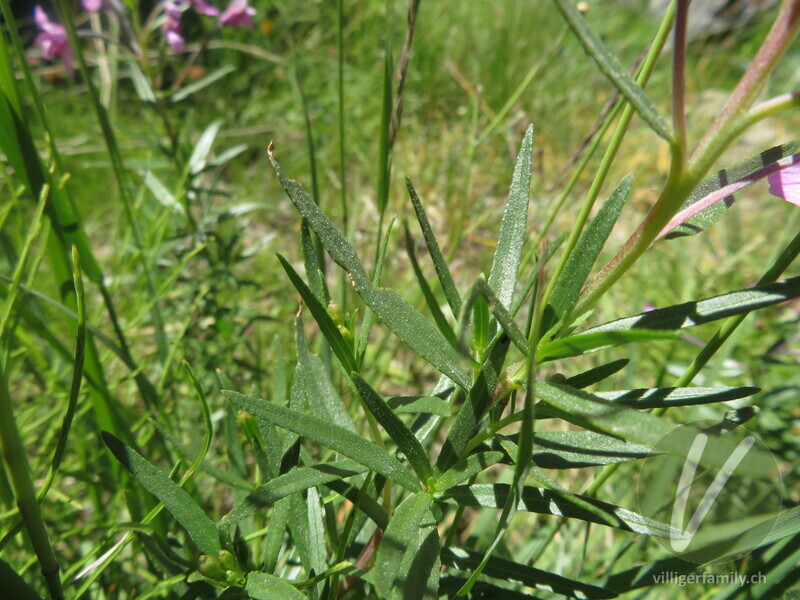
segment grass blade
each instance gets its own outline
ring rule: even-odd
[[[407,426],[392,410],[380,395],[362,378],[356,373],[351,373],[356,388],[366,406],[403,453],[422,481],[426,483],[433,478],[434,474],[426,452],[418,440]]]
[[[500,231],[496,250],[488,280],[489,287],[494,291],[500,302],[506,309],[510,309],[517,281],[518,270],[522,255],[523,245],[527,235],[527,218],[530,195],[530,187],[532,163],[533,135],[533,128],[531,124],[526,131],[519,151]]]
[[[376,445],[364,439],[355,433],[326,421],[289,408],[281,407],[268,402],[260,401],[236,392],[224,390],[223,393],[236,405],[249,412],[255,417],[266,421],[312,440],[341,454],[403,486],[412,491],[420,491],[421,487],[418,481],[404,468],[402,464]]]
[[[668,142],[672,142],[673,135],[666,121],[659,113],[644,91],[624,69],[618,59],[589,27],[585,22],[581,14],[570,0],[553,0],[570,28],[579,40],[587,54],[593,59],[601,72],[631,104],[639,115],[648,123],[654,132]]]
[[[151,493],[157,498],[189,534],[200,550],[205,554],[216,556],[221,549],[218,531],[213,522],[188,493],[143,457],[111,434],[107,432],[102,432],[103,441],[119,462]]]

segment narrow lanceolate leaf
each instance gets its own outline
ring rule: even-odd
[[[301,436],[312,440],[341,454],[413,491],[418,491],[422,488],[419,483],[399,461],[373,443],[366,440],[353,432],[316,417],[304,414],[293,409],[277,406],[271,403],[257,400],[239,393],[225,390],[224,394],[239,407],[251,413],[255,418],[264,420]]]
[[[524,355],[528,355],[527,339],[522,331],[513,320],[510,312],[496,295],[492,288],[481,276],[474,283],[464,305],[460,329],[463,336],[466,332],[472,306],[478,307],[481,299],[485,301],[487,307],[511,340]],[[478,334],[480,318],[475,317],[474,322],[477,337],[483,337],[483,334]]]
[[[537,396],[560,412],[560,417],[585,427],[593,427],[602,432],[633,442],[646,445],[659,451],[685,457],[700,431],[687,427],[678,428],[666,421],[643,412],[595,396],[581,390],[537,381],[536,392]],[[760,479],[774,477],[774,461],[771,456],[761,451],[751,450],[742,459],[737,468],[737,472]],[[722,468],[736,449],[735,445],[723,437],[719,438],[709,436],[705,450],[699,461],[704,466]],[[672,433],[666,440],[661,439]]]
[[[595,217],[582,233],[574,249],[571,253],[554,287],[545,312],[541,331],[547,331],[556,323],[569,317],[582,288],[613,228],[630,193],[632,180],[630,173],[621,181]]]
[[[406,178],[406,183],[415,213],[424,237],[440,283],[443,291],[454,316],[457,318],[461,309],[461,298],[444,257],[441,251],[437,240],[425,213],[420,200],[410,180]]]
[[[594,392],[594,396],[629,406],[642,409],[695,405],[729,401],[750,396],[761,390],[756,387],[716,387],[702,388],[683,387],[685,388],[663,388],[620,390],[605,392]]]
[[[244,589],[252,600],[307,600],[307,597],[283,579],[267,573],[253,571],[248,573],[246,583]]]
[[[319,237],[332,259],[348,273],[357,293],[382,321],[405,343],[415,352],[464,389],[469,389],[470,378],[458,367],[458,354],[438,330],[394,291],[373,286],[353,248],[297,182],[288,179],[271,153],[270,159],[285,191],[296,207]]]
[[[330,380],[324,365],[319,357],[311,354],[308,349],[303,328],[302,317],[297,317],[296,322],[296,337],[297,357],[304,374],[307,401],[313,413],[319,417],[355,433],[356,428],[342,401]]]
[[[575,495],[571,498],[559,491],[529,486],[525,486],[518,500],[517,510],[571,518],[612,527],[623,530],[662,538],[689,539],[687,533],[623,508],[580,495]],[[502,509],[509,496],[512,488],[507,484],[457,486],[436,495],[436,500],[462,506]],[[597,509],[590,511],[576,503],[575,499]]]
[[[725,556],[720,557],[718,561],[732,560],[736,557],[792,536],[796,536],[800,531],[800,507],[796,507],[781,514],[775,519],[769,519],[745,531],[741,535],[737,536],[736,541]],[[670,573],[674,576],[688,573],[698,568],[698,564],[676,557],[654,561],[645,567],[640,566],[608,576],[606,585],[620,593],[639,588],[652,586],[654,581]],[[700,547],[697,552],[703,552],[704,548]],[[730,540],[725,542],[730,545]]]
[[[619,60],[590,28],[571,0],[555,0],[556,5],[562,14],[573,33],[577,36],[585,51],[595,62],[603,74],[617,89],[620,93],[634,108],[641,118],[647,122],[656,134],[668,141],[672,140],[673,136],[667,123],[657,110],[642,88],[638,85],[622,66]]]
[[[769,168],[782,159],[789,157],[799,149],[800,142],[794,141],[771,148],[738,163],[704,179],[697,187],[675,216],[659,235],[668,239],[696,234],[708,228],[720,220],[742,192],[769,174]]]
[[[186,491],[180,487],[167,476],[135,451],[108,432],[101,432],[106,445],[120,463],[151,493],[155,496],[182,526],[203,553],[216,556],[221,549],[218,531],[214,523]]]
[[[412,414],[423,413],[433,414],[446,417],[451,415],[450,405],[445,401],[440,398],[431,396],[394,396],[386,399],[386,402],[393,411],[399,414],[403,414],[412,413]]]
[[[590,599],[608,599],[617,597],[617,593],[604,588],[575,581],[555,574],[504,559],[493,557],[489,561],[485,569],[486,575],[505,581],[511,581],[520,583],[526,586],[575,598]],[[442,563],[460,570],[468,572],[473,570],[480,563],[481,555],[461,548],[444,548],[441,554]]]
[[[621,370],[630,362],[629,359],[619,359],[593,368],[568,378],[565,383],[571,387],[581,389],[602,381]]]
[[[532,167],[533,128],[531,124],[526,132],[518,155],[507,202],[502,222],[496,250],[488,281],[489,285],[505,308],[510,310],[517,281],[518,271],[527,230],[527,218],[530,194],[531,171]]]
[[[496,451],[491,451],[487,452],[481,452],[473,454],[459,461],[440,476],[436,484],[436,490],[446,490],[480,473],[493,465],[503,461],[506,456],[504,452]]]
[[[356,388],[368,409],[403,453],[422,481],[426,482],[433,477],[433,471],[427,455],[421,444],[412,432],[405,424],[392,410],[378,393],[362,378],[357,373],[352,373],[352,378]]]
[[[693,302],[689,302],[620,319],[587,330],[584,334],[600,332],[618,332],[636,329],[659,330],[674,330],[701,324],[748,312],[795,298],[800,296],[800,276],[776,282]]]
[[[586,431],[542,431],[536,433],[533,459],[536,465],[542,468],[563,469],[605,465],[642,459],[657,454],[650,447],[623,441],[613,437]]]
[[[260,486],[248,494],[245,500],[231,510],[220,522],[225,525],[233,524],[241,520],[291,494],[334,481],[344,479],[365,472],[367,468],[347,459],[305,467],[296,468]]]
[[[410,234],[407,224],[404,224],[404,230],[406,247],[410,262],[420,288],[439,330],[453,347],[456,345],[456,336],[450,324],[442,312],[436,299],[422,272],[417,259],[413,240]]]
[[[597,331],[597,327],[583,333],[556,339],[541,345],[537,351],[537,361],[542,362],[567,357],[580,355],[601,349],[632,343],[656,340],[673,339],[677,336],[676,332],[650,329],[633,329],[626,331]]]
[[[439,578],[439,540],[436,525],[429,510],[434,500],[429,493],[419,493],[405,499],[398,507],[383,536],[375,558],[375,583],[380,598],[410,600],[436,598]]]
[[[292,283],[299,293],[320,328],[334,355],[348,372],[356,369],[356,363],[350,346],[344,339],[340,331],[328,313],[311,290],[283,256],[279,254],[277,256]]]

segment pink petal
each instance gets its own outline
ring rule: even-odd
[[[218,9],[212,6],[205,0],[190,0],[192,6],[197,13],[204,15],[211,16],[215,16],[219,14]]]
[[[85,10],[90,11],[95,11],[100,10],[103,4],[103,0],[82,0],[82,5]]]
[[[793,204],[800,206],[800,163],[798,163],[769,175],[768,180],[770,185],[768,193],[781,198]]]
[[[248,0],[232,0],[228,7],[220,16],[219,22],[223,26],[229,26],[233,27],[240,26],[253,28],[253,18],[256,14],[256,10],[248,5]]]
[[[166,39],[168,44],[172,47],[175,52],[180,53],[184,51],[185,47],[185,40],[178,32],[173,30],[166,31]]]

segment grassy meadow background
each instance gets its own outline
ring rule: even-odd
[[[301,182],[347,235],[370,270],[379,236],[376,197],[385,43],[388,34],[396,62],[406,33],[404,1],[395,0],[389,28],[383,0],[344,1],[344,139],[339,136],[338,3],[319,0],[254,0],[256,28],[223,30],[198,57],[183,86],[213,82],[165,105],[169,123],[138,95],[127,64],[100,40],[87,45],[122,153],[145,246],[138,247],[117,193],[107,151],[81,76],[70,81],[56,62],[33,67],[69,180],[65,182],[80,213],[138,367],[159,391],[160,403],[154,410],[143,405],[130,370],[103,345],[97,345],[110,394],[120,403],[117,419],[143,447],[158,431],[154,421],[170,422],[171,433],[193,457],[199,446],[197,397],[179,359],[188,360],[208,398],[216,433],[208,462],[240,476],[249,470],[217,379],[218,368],[243,391],[257,384],[268,398],[286,398],[299,299],[274,254],[279,251],[301,272],[300,219],[267,163],[270,140],[287,175]],[[428,315],[409,262],[400,220],[408,220],[423,270],[432,282],[433,271],[416,226],[403,179],[408,176],[418,190],[457,282],[465,287],[489,267],[519,144],[529,122],[535,129],[530,230],[535,241],[570,173],[566,168],[614,91],[589,60],[549,1],[424,0],[420,6],[403,100],[403,119],[394,148],[387,216],[397,215],[382,281]],[[752,284],[800,226],[800,209],[767,194],[763,183],[748,191],[726,218],[704,234],[657,245],[598,306],[590,324],[739,288]],[[64,462],[43,507],[66,583],[96,559],[147,509],[119,483],[119,470],[100,439],[92,401],[82,392]],[[761,414],[747,425],[795,468],[784,476],[785,497],[800,503],[797,466],[800,448],[800,337],[798,304],[789,302],[751,316],[695,382],[699,385],[757,385]],[[74,345],[69,319],[44,301],[33,307],[47,331],[20,322],[7,357],[16,415],[34,475],[47,473],[69,389],[72,366],[46,341],[51,335],[68,349]],[[687,102],[690,140],[705,132],[771,25],[769,13],[740,30],[692,42],[688,49]],[[589,581],[603,574],[610,561],[625,569],[654,550],[643,542],[611,543],[606,531],[570,524],[553,532],[552,518],[512,528],[507,541],[539,557],[535,566]],[[668,168],[668,150],[636,117],[608,182],[634,172],[634,193],[600,260],[616,251],[655,200]],[[603,385],[628,388],[670,385],[698,350],[686,336],[677,341],[603,351],[572,363],[585,368],[617,358],[630,358],[630,366]],[[629,65],[642,53],[659,23],[642,0],[589,1],[588,22]],[[418,395],[435,383],[437,375],[378,324],[364,363],[385,394]],[[83,598],[188,598],[172,591],[135,543],[102,570]],[[12,272],[34,208],[7,169],[0,176],[0,262],[4,275]],[[6,536],[18,516],[8,481],[0,476],[0,531],[2,559],[38,586],[36,560],[22,535]],[[797,136],[800,115],[790,114],[764,121],[727,151],[722,167]],[[216,517],[227,512],[241,495],[204,474],[188,484]],[[568,231],[590,182],[596,156],[543,239],[547,242]],[[629,598],[710,598],[733,592],[724,586],[669,586],[629,594]],[[800,48],[795,44],[769,83],[770,96],[800,85]],[[608,482],[603,498],[634,507],[636,469],[630,466]],[[486,546],[495,526],[491,514],[477,514],[460,536],[460,546]],[[99,295],[87,281],[87,321],[110,336],[113,329]],[[361,304],[330,261],[327,282],[347,313]],[[647,88],[668,112],[670,63],[665,55]],[[219,127],[203,168],[187,176],[190,157],[211,127]],[[43,295],[59,298],[58,282],[42,259],[33,286]],[[180,76],[182,62],[171,56],[153,63],[164,88]],[[686,421],[716,416],[719,410],[701,406],[675,409],[675,418]],[[564,471],[562,484],[584,489],[592,472]],[[154,299],[140,270],[142,258],[160,282]],[[187,17],[184,32],[190,45],[200,37],[201,21]],[[320,334],[309,317],[305,328],[313,351],[319,351]],[[149,310],[154,301],[160,306],[164,331],[158,332]],[[781,593],[796,585],[800,571],[789,569]],[[716,329],[710,324],[690,333],[704,342]],[[46,138],[34,118],[30,125],[43,152]],[[147,457],[165,471],[170,467],[156,449]],[[189,197],[191,220],[173,208]],[[150,527],[169,528],[164,514]],[[545,376],[560,371],[558,362],[548,365]]]

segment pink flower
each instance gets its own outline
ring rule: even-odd
[[[800,206],[800,163],[796,163],[788,167],[770,174],[768,180],[770,185],[768,193],[781,198],[793,204]]]
[[[219,21],[222,26],[226,26],[235,27],[240,26],[253,28],[253,18],[256,14],[256,10],[248,5],[248,0],[232,0],[225,11],[220,16]]]
[[[62,25],[50,21],[47,15],[41,7],[37,5],[34,10],[34,19],[41,32],[35,39],[35,44],[41,49],[42,55],[45,59],[50,60],[59,57],[63,60],[65,68],[71,78],[74,74],[74,65],[72,53],[64,27]]]
[[[162,29],[168,43],[174,51],[180,53],[184,51],[185,47],[185,41],[181,34],[181,25],[180,21],[182,12],[180,4],[174,0],[166,0],[164,7],[164,11],[166,19]]]
[[[105,0],[82,0],[82,4],[84,9],[88,11],[95,11],[100,10]]]
[[[212,6],[205,0],[189,0],[191,4],[195,11],[199,14],[210,16],[215,16],[219,14],[218,9]]]

